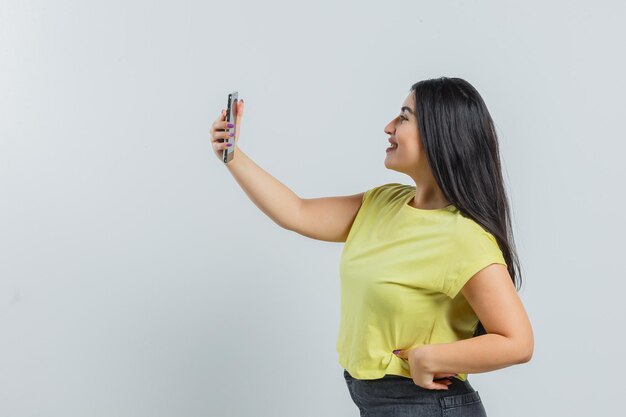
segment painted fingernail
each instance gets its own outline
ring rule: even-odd
[[[396,354],[401,351],[399,350],[394,350],[393,353]]]
[[[234,144],[230,143],[229,143],[225,146],[230,147]]]
[[[234,127],[234,124],[230,123],[229,124],[228,122],[227,127],[230,128]]]

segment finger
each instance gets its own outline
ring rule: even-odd
[[[396,356],[401,358],[406,359],[408,358],[405,350],[398,350],[394,351],[394,353]]]
[[[226,114],[224,109],[223,108],[220,112],[219,116],[215,120],[213,124],[215,125],[219,123],[221,121],[225,119],[225,116]]]
[[[235,136],[231,135],[233,132],[225,131],[217,131],[213,134],[212,138],[212,142],[219,142],[226,141],[230,138],[231,138]]]
[[[436,390],[449,390],[448,386],[445,384],[438,383],[433,381],[433,382],[422,385],[419,384],[414,381],[415,384],[422,387],[422,388]]]
[[[222,109],[217,119],[215,119],[211,126],[211,130],[214,131],[221,128],[225,119],[225,114],[226,114],[224,109]]]
[[[227,138],[230,129],[233,129],[229,127],[228,128],[228,124],[234,124],[230,121],[225,120],[226,110],[222,110],[220,118],[219,118],[212,124],[211,129],[211,134],[216,138]]]
[[[213,145],[213,149],[216,151],[223,150],[231,147],[234,145],[228,146],[230,142],[226,142],[215,142],[211,145]]]
[[[240,116],[239,113],[239,102],[237,102],[237,107],[234,113],[235,113],[235,122],[226,120],[226,116],[227,112],[224,108],[222,111],[220,117],[214,124],[215,128],[225,129],[227,130],[232,128],[233,127],[237,127],[238,129]],[[228,128],[227,124],[233,124],[233,126]]]
[[[213,126],[214,130],[219,133],[225,130],[227,131],[236,126],[231,122],[224,120],[222,121],[216,121]],[[230,124],[234,125],[231,127],[227,126]]]
[[[459,375],[455,373],[439,373],[434,375],[433,379],[438,379],[452,377]]]

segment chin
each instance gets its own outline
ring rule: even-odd
[[[385,168],[392,170],[397,171],[395,164],[391,163],[386,159],[385,158],[384,164]]]
[[[395,171],[399,173],[406,173],[399,164],[392,162],[388,156],[386,159],[385,157],[384,164],[385,168]]]

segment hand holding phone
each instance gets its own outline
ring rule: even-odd
[[[234,158],[240,130],[244,104],[243,100],[238,100],[238,91],[233,91],[228,96],[227,109],[222,111],[217,119],[213,123],[210,131],[212,146],[217,156],[226,164]]]

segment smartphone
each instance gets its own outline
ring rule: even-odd
[[[236,90],[228,94],[227,110],[226,115],[226,121],[231,123],[236,124],[238,93]],[[235,145],[234,147],[236,131],[236,127],[225,130],[234,133],[233,137],[228,137],[225,141],[226,143],[230,143],[234,144],[230,147],[226,147],[223,151],[223,162],[227,163],[233,159],[235,150]]]

